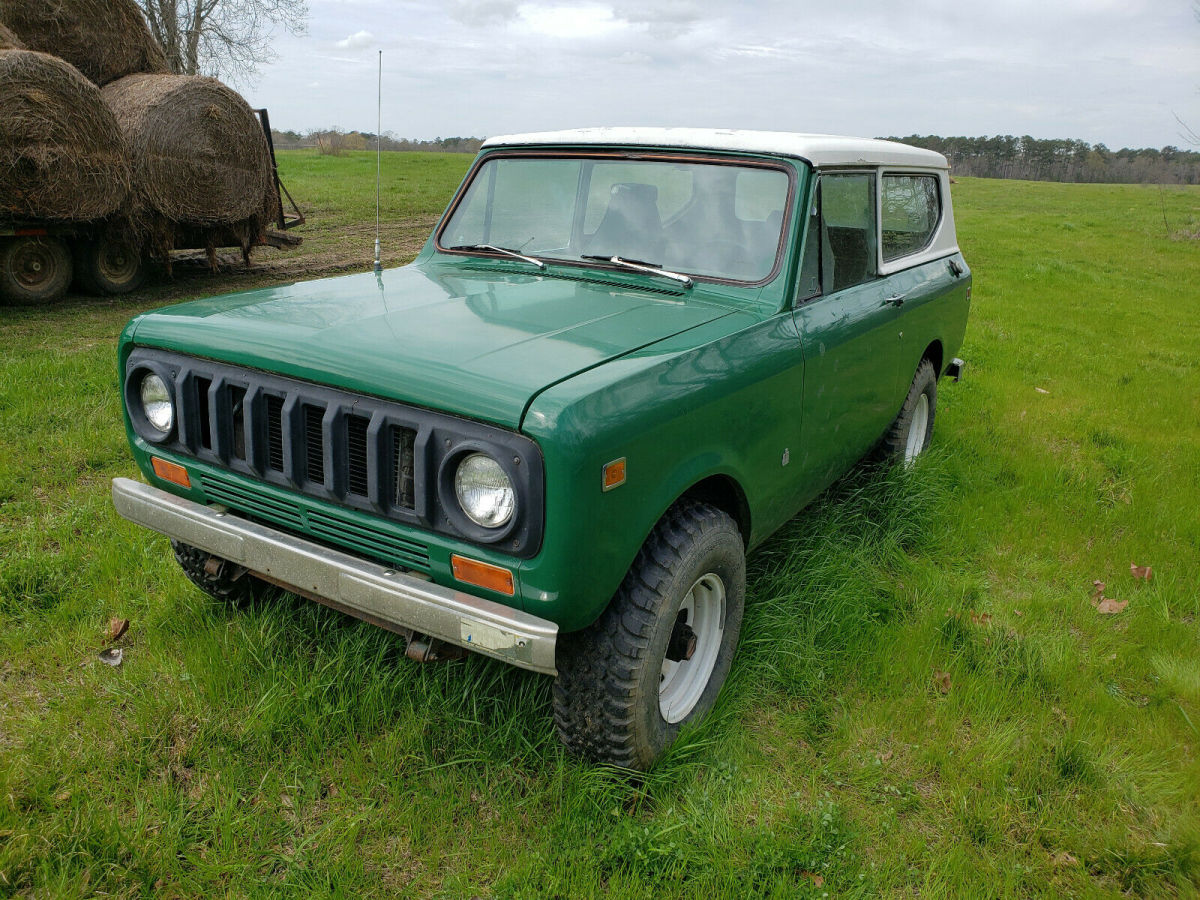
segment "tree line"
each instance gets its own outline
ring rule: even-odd
[[[1110,150],[1106,145],[1068,139],[1036,139],[1029,136],[947,137],[932,135],[911,135],[886,138],[937,151],[948,157],[954,175],[1062,182],[1200,184],[1200,152],[1173,147]],[[376,149],[374,133],[326,129],[300,133],[293,130],[273,130],[273,140],[277,149],[315,148],[323,154],[338,155],[347,151]],[[382,135],[379,142],[382,151],[421,151],[477,153],[484,139],[474,137],[398,138],[389,132]]]
[[[338,155],[348,151],[363,150],[375,150],[377,142],[375,134],[370,132],[346,131],[338,129],[313,130],[302,134],[292,130],[281,131],[272,129],[272,139],[276,149],[316,148],[321,154]],[[478,151],[484,139],[472,137],[440,137],[430,140],[410,138],[398,138],[389,132],[384,132],[378,141],[381,151],[424,151],[474,153]]]
[[[1111,150],[1102,143],[1093,145],[1080,140],[1062,139],[1036,139],[1030,136],[943,137],[934,135],[910,135],[887,138],[936,151],[946,156],[955,175],[981,177],[1064,182],[1121,183],[1200,184],[1200,153],[1173,147]]]

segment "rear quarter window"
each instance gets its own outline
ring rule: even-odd
[[[885,263],[920,251],[928,245],[941,218],[941,200],[937,177],[932,175],[884,175],[882,181],[881,200],[882,256]]]

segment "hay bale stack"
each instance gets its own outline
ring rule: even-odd
[[[51,53],[65,59],[96,84],[101,86],[132,73],[167,72],[164,53],[151,34],[140,10],[134,0],[0,0],[0,18],[20,39],[28,49]]]
[[[186,226],[221,227],[262,219],[272,181],[269,152],[264,134],[253,112],[241,96],[213,78],[175,75],[132,75],[106,86],[101,93],[120,126],[132,156],[135,220],[152,220]]]
[[[97,88],[69,64],[50,55],[26,50],[0,50],[0,215],[54,221],[91,222],[116,213],[130,194],[130,169],[123,136],[114,117]]]
[[[13,32],[0,23],[0,50],[19,49],[25,49],[24,46]]]

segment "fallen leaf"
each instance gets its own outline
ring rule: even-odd
[[[881,763],[885,763],[889,761],[893,758],[894,752],[892,749],[888,749],[887,751],[878,757],[878,758]]]
[[[1052,861],[1057,866],[1071,866],[1078,865],[1078,859],[1067,851],[1063,851],[1058,853],[1052,854]]]
[[[71,797],[73,793],[69,790],[65,790],[56,795],[55,799],[59,802],[67,802]]]
[[[1093,591],[1092,595],[1093,599],[1102,597],[1103,593],[1106,588],[1106,584],[1104,582],[1097,580],[1093,580]]]
[[[128,619],[114,617],[110,619],[106,633],[105,642],[110,644],[120,639],[127,631],[130,623]]]
[[[1035,387],[1035,391],[1042,394],[1048,394],[1051,393],[1047,390],[1040,387]]]
[[[286,809],[292,809],[294,805],[291,797],[286,794],[280,794],[280,805]]]
[[[973,624],[984,626],[990,625],[992,617],[989,613],[981,613],[977,614],[972,610],[969,615]]]
[[[815,887],[820,888],[824,886],[824,879],[821,875],[808,871],[804,871],[801,874],[804,878],[808,879]]]
[[[1019,617],[1023,616],[1023,612],[1021,610],[1014,608],[1013,611],[1015,615]]]
[[[123,661],[123,652],[121,648],[109,648],[99,652],[98,657],[101,661],[110,666],[115,667],[121,666]]]
[[[1149,566],[1139,566],[1131,561],[1130,568],[1131,574],[1133,578],[1148,581],[1153,578],[1153,569]]]
[[[1096,605],[1097,612],[1101,614],[1114,614],[1122,612],[1128,604],[1128,600],[1119,601],[1112,598],[1101,597]]]
[[[934,670],[933,680],[936,688],[944,695],[950,693],[951,683],[951,678],[950,673],[942,671]]]

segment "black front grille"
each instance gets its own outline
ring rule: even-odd
[[[416,449],[422,423],[408,407],[255,371],[195,360],[179,375],[180,423],[178,438],[180,449],[196,457],[271,483],[355,508],[417,522],[416,487],[419,477]]]
[[[126,399],[143,370],[162,371],[174,382],[178,428],[164,441],[133,423],[142,438],[169,452],[207,464],[195,473],[208,499],[362,553],[403,564],[415,550],[392,528],[346,512],[347,508],[482,546],[498,547],[518,558],[532,558],[540,549],[544,508],[543,459],[535,442],[511,430],[349,390],[328,387],[280,375],[151,348],[135,348],[127,362]],[[457,461],[478,449],[506,462],[520,497],[519,513],[510,526],[491,533],[472,524],[453,503],[438,500]],[[236,474],[242,478],[216,478],[217,472]]]

